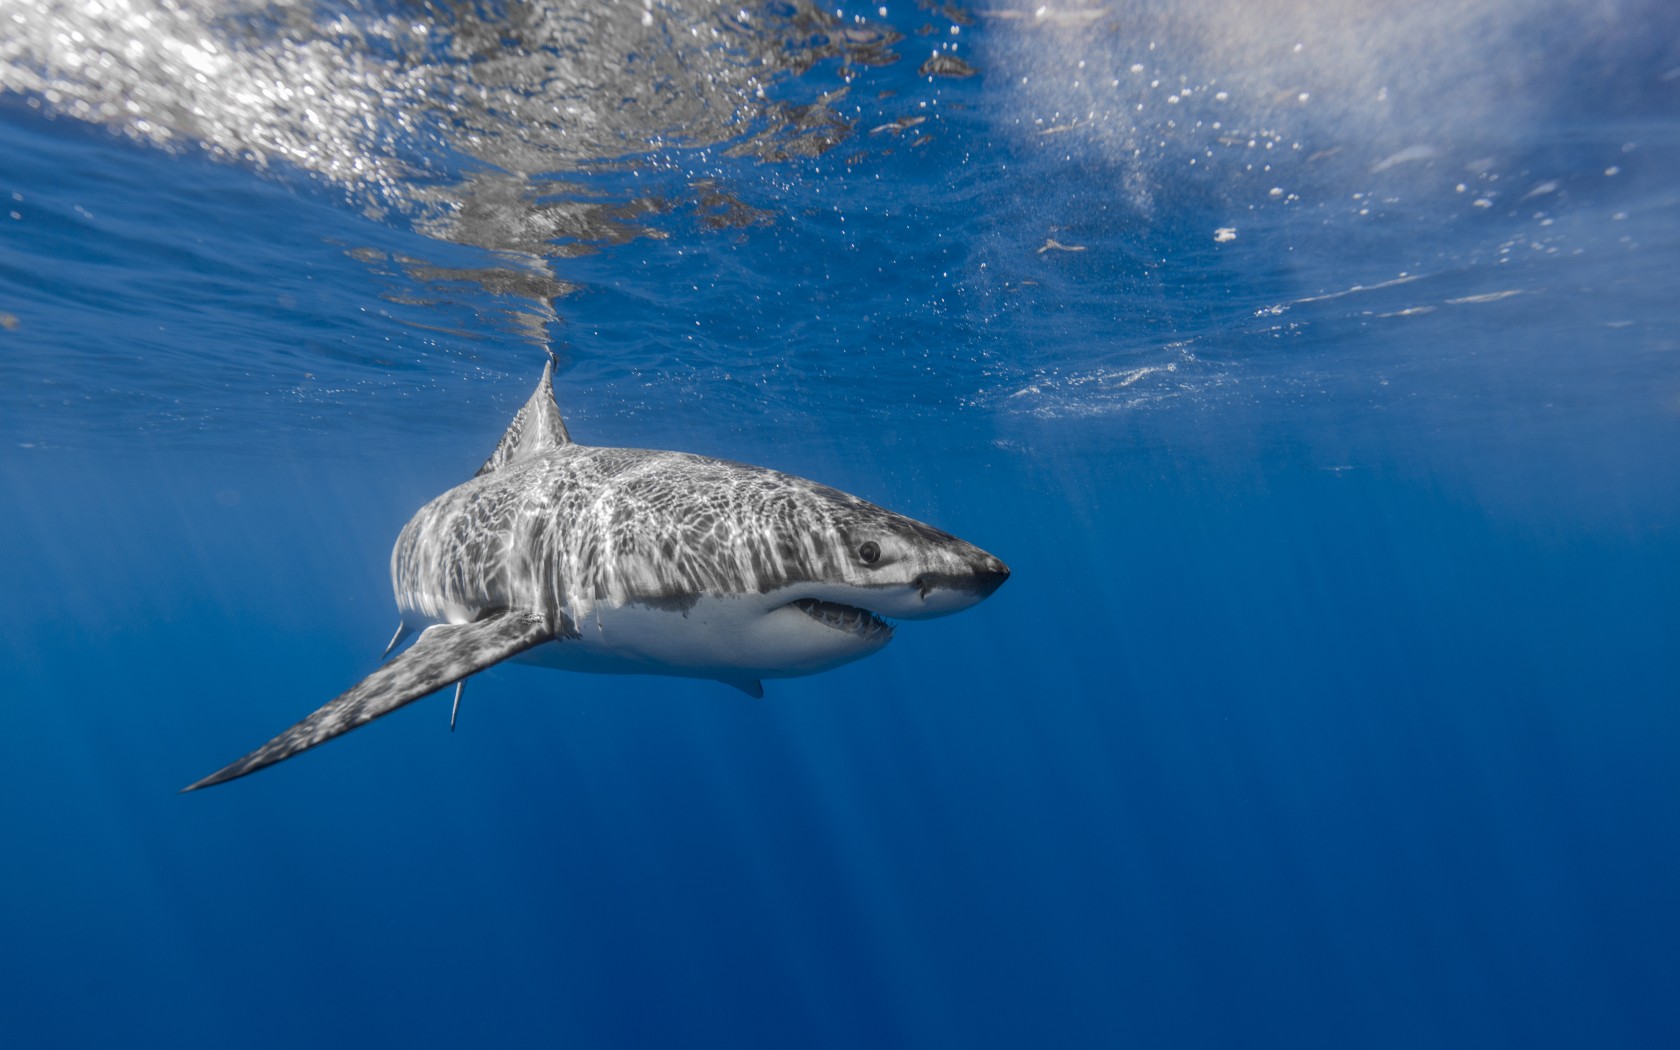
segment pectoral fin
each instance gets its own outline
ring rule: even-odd
[[[362,680],[358,684],[250,754],[182,790],[190,791],[235,779],[278,762],[342,734],[553,637],[553,632],[541,618],[522,613],[502,612],[469,624],[433,626],[424,631],[412,646]]]

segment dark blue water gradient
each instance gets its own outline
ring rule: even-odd
[[[42,459],[7,465],[4,547],[16,551],[3,634],[13,712],[1,794],[13,862],[6,868],[13,1022],[31,1045],[76,1045],[143,1028],[182,1044],[563,1039],[592,1043],[819,1044],[1336,1044],[1659,1042],[1676,1030],[1669,1005],[1680,837],[1666,818],[1675,784],[1676,536],[1605,523],[1554,533],[1387,466],[1333,473],[1281,453],[1258,459],[1142,447],[1100,459],[1077,447],[1034,458],[950,450],[935,436],[902,451],[940,470],[860,468],[842,450],[794,464],[950,526],[1010,556],[1017,579],[962,619],[910,625],[882,657],[748,701],[719,685],[497,669],[474,681],[453,735],[441,696],[246,783],[188,799],[173,790],[297,717],[374,665],[392,618],[382,575],[385,540],[436,479],[432,467]]]

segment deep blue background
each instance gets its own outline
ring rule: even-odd
[[[328,186],[151,150],[9,100],[1,124],[0,266],[0,689],[0,1030],[17,1046],[529,1043],[757,1046],[1671,1046],[1680,1034],[1680,317],[1672,301],[1680,260],[1680,124],[1668,78],[1546,109],[1506,140],[1457,146],[1362,214],[1350,194],[1415,166],[1331,160],[1302,174],[1299,208],[1250,208],[1218,184],[1162,177],[1146,207],[1101,145],[1010,134],[999,74],[940,88],[953,110],[920,153],[859,131],[874,160],[735,164],[731,189],[774,221],[712,233],[681,212],[649,220],[666,232],[563,264],[560,398],[579,441],[684,448],[804,473],[947,528],[1005,557],[1015,577],[987,603],[949,620],[907,624],[883,654],[818,678],[773,683],[759,702],[717,684],[496,668],[473,679],[454,735],[440,696],[257,777],[183,798],[174,792],[298,719],[372,668],[392,627],[388,547],[414,508],[475,469],[537,377],[542,351],[490,322],[504,302],[468,286],[440,295],[374,258],[480,265],[478,254],[361,217]],[[1483,148],[1516,190],[1479,209],[1453,187]],[[1047,236],[1085,252],[1036,251]]]
[[[174,459],[123,471],[76,456],[7,470],[6,486],[31,504],[6,518],[7,549],[29,552],[8,571],[7,690],[14,697],[4,773],[7,874],[8,995],[30,1043],[74,1043],[144,1029],[183,1043],[561,1038],[601,1042],[789,1043],[1467,1043],[1660,1045],[1674,1030],[1675,826],[1674,543],[1607,531],[1546,537],[1405,477],[1328,473],[1273,459],[1190,464],[1164,451],[1097,459],[1063,448],[1052,465],[951,454],[953,484],[898,500],[1010,554],[1017,576],[994,600],[958,620],[909,626],[882,657],[749,701],[720,686],[497,669],[474,681],[453,736],[440,698],[247,783],[185,799],[172,791],[282,726],[373,665],[391,616],[384,600],[384,541],[420,493],[413,483],[346,465],[298,467]]]

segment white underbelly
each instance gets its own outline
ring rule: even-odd
[[[820,672],[872,653],[885,645],[886,637],[865,637],[824,624],[799,610],[755,596],[702,598],[685,611],[634,604],[619,606],[597,605],[575,623],[580,637],[547,643],[515,657],[522,662],[582,672],[675,675],[737,681],[748,679],[791,677]]]

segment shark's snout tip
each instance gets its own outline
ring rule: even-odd
[[[976,588],[981,598],[990,596],[1011,576],[1011,569],[997,557],[988,556],[985,562],[975,569]]]

